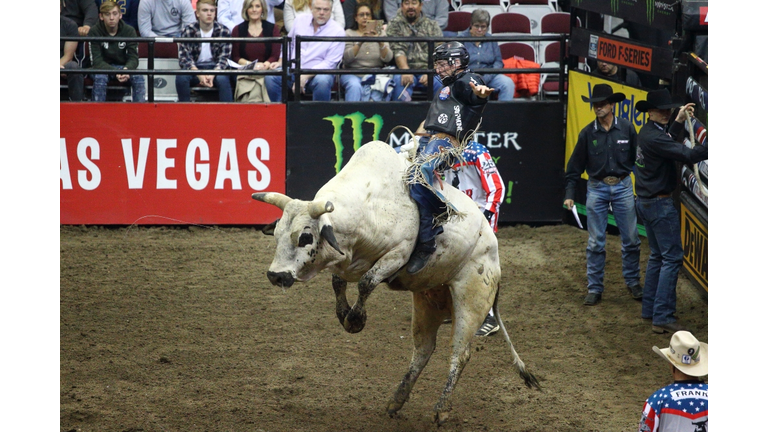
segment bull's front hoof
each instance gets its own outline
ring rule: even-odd
[[[442,426],[447,421],[449,417],[449,413],[446,411],[436,411],[435,414],[434,421],[438,426]]]
[[[344,329],[349,333],[357,333],[363,330],[365,326],[367,318],[365,311],[359,313],[353,308],[347,315],[343,323]]]
[[[402,408],[403,404],[404,403],[399,403],[393,400],[391,400],[388,404],[386,410],[387,414],[391,417],[395,416],[400,409]]]

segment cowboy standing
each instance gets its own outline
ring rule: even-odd
[[[636,110],[648,113],[648,120],[638,133],[638,142],[636,162],[636,185],[638,212],[643,220],[651,252],[646,269],[642,303],[642,318],[652,319],[652,330],[656,333],[673,332],[685,329],[675,320],[677,276],[684,260],[680,232],[680,219],[671,195],[677,186],[677,174],[676,161],[692,164],[708,159],[708,148],[706,142],[691,149],[674,140],[684,129],[686,115],[693,115],[693,102],[683,106],[673,100],[668,90],[663,89],[649,92],[646,100],[637,102]],[[668,128],[673,108],[681,106],[674,122]]]
[[[708,431],[708,385],[703,379],[708,373],[708,344],[697,340],[692,334],[686,331],[678,331],[672,335],[669,348],[660,349],[654,345],[653,350],[670,363],[674,383],[659,389],[645,401],[638,431],[643,432],[689,432]]]
[[[614,105],[625,99],[624,93],[614,93],[608,84],[596,84],[593,89],[591,97],[582,96],[583,102],[590,102],[597,118],[581,130],[566,170],[566,191],[564,204],[570,211],[575,203],[577,181],[585,169],[588,175],[586,211],[589,236],[586,252],[588,292],[583,304],[591,306],[597,304],[601,299],[604,288],[605,249],[608,212],[611,207],[621,237],[622,251],[623,276],[632,298],[642,300],[642,289],[639,283],[640,275],[639,265],[640,249],[632,181],[629,176],[635,163],[636,145],[636,130],[628,120],[614,116]]]
[[[448,202],[442,194],[432,186],[436,171],[439,173],[449,168],[461,157],[464,141],[469,140],[480,123],[483,109],[493,89],[486,86],[480,76],[468,70],[469,55],[465,47],[459,42],[448,42],[438,46],[433,53],[435,71],[443,86],[433,100],[423,124],[426,134],[420,139],[415,163],[409,172],[410,196],[418,203],[420,222],[417,244],[406,266],[407,273],[413,274],[423,269],[436,247],[435,237],[443,232],[442,222],[452,215],[458,213],[454,206]]]

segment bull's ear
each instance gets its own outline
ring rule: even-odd
[[[264,226],[261,230],[263,234],[271,236],[274,236],[274,232],[277,224],[280,220],[279,218],[273,222],[269,224]]]
[[[274,192],[266,192],[262,193],[253,193],[251,197],[255,200],[261,201],[275,206],[283,210],[288,202],[292,201],[292,198],[282,194]]]
[[[331,225],[324,225],[322,228],[320,233],[322,238],[325,239],[327,243],[342,255],[345,254],[340,250]]]

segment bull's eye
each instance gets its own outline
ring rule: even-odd
[[[302,233],[299,238],[298,245],[298,247],[302,247],[313,244],[313,237],[311,233]]]

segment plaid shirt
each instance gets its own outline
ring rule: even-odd
[[[198,58],[201,52],[202,43],[195,42],[189,43],[179,43],[179,64],[182,69],[189,69],[196,64]],[[217,63],[215,69],[228,69],[227,60],[231,57],[232,43],[211,43],[211,53],[215,62]],[[181,38],[198,38],[202,37],[200,29],[199,22],[194,23],[186,26],[181,33]],[[213,32],[211,37],[215,38],[222,37],[232,37],[229,29],[214,21]]]

